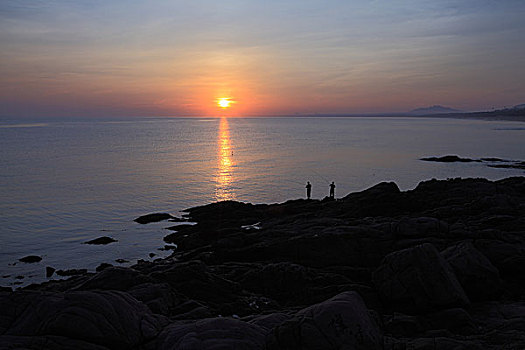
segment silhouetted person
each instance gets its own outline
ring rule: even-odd
[[[309,181],[308,181],[305,188],[306,188],[306,191],[307,199],[310,199],[311,195],[311,188],[312,186]]]
[[[334,199],[335,195],[335,187],[336,187],[334,182],[332,182],[329,186],[330,188],[329,197],[333,199]]]

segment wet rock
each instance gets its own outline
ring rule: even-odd
[[[20,262],[29,263],[34,263],[39,262],[43,259],[39,256],[31,255],[30,256],[26,256],[22,258],[19,259]]]
[[[104,236],[85,242],[84,243],[84,244],[99,245],[105,245],[111,243],[116,242],[118,241],[110,237]]]
[[[147,224],[149,223],[162,221],[170,219],[174,219],[174,217],[167,213],[151,213],[153,214],[149,214],[141,216],[135,219],[134,221],[140,224]]]
[[[468,298],[449,265],[441,256],[433,245],[429,243],[394,252],[386,256],[381,265],[373,274],[373,281],[380,293],[394,309],[414,309],[423,310],[431,308],[441,308],[449,306],[470,304]]]
[[[319,304],[311,306],[296,313],[293,318],[284,322],[275,328],[268,336],[267,349],[341,349],[383,349],[382,333],[370,317],[368,311],[359,294],[352,292],[345,292]]]
[[[125,259],[119,258],[120,259],[116,259],[115,262],[122,264],[124,263],[128,263],[129,261]]]
[[[52,276],[56,270],[55,268],[48,266],[46,268],[46,278],[48,278],[52,277]]]
[[[485,300],[497,296],[501,287],[501,282],[498,270],[496,269],[486,257],[469,242],[465,241],[448,248],[441,253],[455,272],[455,274],[466,293],[471,300]]]

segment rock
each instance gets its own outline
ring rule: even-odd
[[[257,293],[271,297],[278,301],[284,301],[289,299],[298,300],[303,300],[306,295],[309,291],[307,287],[311,286],[313,275],[308,269],[301,265],[286,263],[282,263],[262,265],[260,269],[254,268],[250,269],[242,278],[240,282],[242,286]]]
[[[394,227],[394,231],[397,237],[415,238],[416,237],[433,237],[431,236],[441,237],[445,236],[449,230],[447,223],[435,218],[428,217],[424,217],[410,218],[405,217],[400,220]]]
[[[135,219],[134,221],[140,224],[147,224],[149,223],[162,221],[170,219],[174,219],[174,217],[167,213],[151,213],[153,214],[149,214],[141,216]]]
[[[34,263],[39,262],[43,259],[39,256],[31,255],[30,256],[26,256],[22,258],[19,259],[20,262],[29,263]]]
[[[265,349],[265,340],[266,330],[255,325],[235,319],[223,318],[213,318],[196,321],[188,324],[176,324],[166,327],[159,336],[155,347],[160,350],[182,349],[187,350],[237,349],[242,350],[261,350]]]
[[[27,349],[50,350],[68,350],[72,349],[93,350],[108,350],[108,347],[102,346],[76,339],[72,339],[64,337],[51,335],[43,336],[24,336],[0,335],[0,349]]]
[[[453,308],[430,314],[420,317],[420,323],[428,330],[447,330],[455,334],[469,335],[478,333],[478,328],[474,320],[466,310],[459,308]]]
[[[128,290],[128,293],[149,307],[150,310],[154,313],[168,316],[172,314],[172,312],[181,302],[179,298],[171,287],[165,283],[143,283],[134,286]]]
[[[125,259],[119,258],[120,259],[116,259],[115,262],[119,263],[123,264],[121,263],[125,263],[129,262],[129,261]]]
[[[126,293],[113,291],[83,291],[79,292],[55,293],[31,292],[16,292],[7,297],[0,297],[0,307],[4,314],[0,326],[5,327],[4,335],[19,336],[27,335],[42,336],[53,335],[82,341],[113,349],[136,348],[145,341],[156,336],[167,322],[165,318],[151,314],[147,307]]]
[[[56,270],[55,268],[48,266],[46,268],[46,278],[50,278],[54,273]]]
[[[109,267],[95,275],[85,282],[77,287],[78,290],[92,290],[96,289],[103,290],[115,290],[126,291],[130,288],[136,285],[153,281],[152,279],[131,268],[121,267]]]
[[[448,248],[441,253],[453,269],[457,278],[468,296],[471,300],[486,300],[498,295],[501,287],[501,282],[498,270],[494,267],[488,259],[468,241],[465,241]]]
[[[410,340],[404,345],[403,349],[418,350],[425,350],[429,349],[436,350],[485,350],[487,349],[479,342],[467,340],[461,340],[439,336],[432,336]]]
[[[84,244],[99,245],[105,245],[111,243],[116,242],[118,241],[110,237],[104,236],[85,242],[84,243]]]
[[[114,266],[113,265],[108,263],[101,263],[98,267],[97,265],[96,271],[98,272],[102,271],[107,268],[110,267]]]
[[[373,281],[385,301],[395,309],[410,309],[425,310],[431,308],[442,308],[457,305],[469,305],[469,300],[451,268],[432,244],[427,243],[418,246],[394,252],[386,256],[381,265],[373,274]]]
[[[86,274],[87,273],[87,269],[69,269],[67,270],[57,270],[56,273],[57,275],[62,276],[70,276]]]
[[[211,272],[205,264],[199,261],[190,261],[188,262],[175,264],[167,268],[163,267],[151,272],[149,276],[158,281],[169,283],[173,288],[189,298],[209,302],[215,304],[223,304],[233,302],[238,298],[240,291],[240,286],[236,283],[219,277]]]
[[[154,253],[149,253],[149,257],[152,258],[157,255]]]
[[[359,294],[352,292],[344,292],[322,303],[308,307],[296,313],[294,317],[275,327],[268,336],[267,343],[267,349],[306,349],[383,349],[382,335],[378,327],[370,317],[368,311]]]
[[[436,157],[432,157],[422,158],[420,159],[424,161],[443,162],[480,162],[480,160],[476,160],[468,158],[461,158],[456,155],[446,155],[448,156]]]

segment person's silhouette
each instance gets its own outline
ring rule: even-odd
[[[310,199],[311,195],[311,188],[312,186],[309,181],[308,181],[305,187],[306,189],[307,200],[308,199]]]
[[[329,197],[333,199],[335,196],[335,187],[336,187],[334,182],[332,182],[329,186],[330,188]]]

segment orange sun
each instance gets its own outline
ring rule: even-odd
[[[218,106],[224,109],[230,107],[231,104],[235,102],[230,99],[231,98],[220,98],[216,100],[218,101],[217,102]]]

